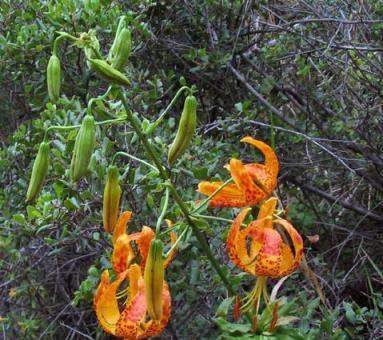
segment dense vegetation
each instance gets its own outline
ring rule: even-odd
[[[284,282],[278,293],[284,300],[285,314],[291,318],[286,339],[378,339],[383,336],[383,233],[383,129],[382,96],[383,62],[382,58],[383,2],[370,0],[350,1],[214,1],[105,1],[101,0],[27,1],[4,0],[0,4],[0,81],[1,87],[0,214],[0,331],[5,339],[62,339],[107,338],[98,326],[92,305],[93,294],[103,269],[110,267],[111,237],[102,229],[102,197],[106,170],[115,151],[123,151],[147,160],[145,150],[129,124],[123,123],[97,127],[97,147],[90,162],[90,175],[75,185],[68,180],[68,172],[76,136],[75,132],[50,133],[51,156],[49,173],[40,197],[33,203],[24,203],[34,157],[47,127],[54,125],[75,125],[81,122],[89,100],[104,93],[109,86],[87,67],[84,53],[67,39],[59,47],[62,71],[62,96],[56,104],[50,103],[46,86],[46,68],[58,30],[76,36],[94,29],[100,42],[102,55],[107,55],[121,15],[128,16],[134,50],[124,71],[133,84],[126,92],[132,112],[141,116],[145,125],[158,118],[182,85],[195,86],[199,105],[197,135],[176,168],[175,181],[182,198],[189,203],[203,197],[195,191],[200,180],[226,179],[228,173],[223,167],[233,156],[249,163],[259,159],[238,141],[247,134],[273,145],[280,161],[280,170],[276,192],[283,203],[288,218],[304,238],[306,264]],[[181,242],[177,255],[166,274],[172,295],[172,314],[168,327],[161,337],[178,339],[255,338],[246,319],[235,324],[232,310],[226,306],[227,291],[206,257],[195,237],[191,234]],[[163,195],[161,180],[143,164],[132,159],[122,158],[118,160],[122,176],[122,207],[135,213],[129,228],[135,232],[145,225],[155,227]],[[255,281],[233,266],[227,257],[224,243],[230,223],[213,220],[201,227],[236,291],[249,291]],[[183,102],[179,100],[151,139],[165,161],[168,148],[174,137]],[[107,102],[96,101],[93,110],[97,121],[123,116],[124,108],[113,93]],[[223,219],[233,219],[239,210],[213,209],[208,212]],[[177,221],[182,215],[176,204],[171,200],[168,218]],[[270,279],[269,290],[277,282]]]

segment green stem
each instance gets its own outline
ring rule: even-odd
[[[205,219],[209,220],[213,220],[220,221],[232,224],[233,222],[234,224],[234,220],[230,219],[208,215],[196,214],[192,214],[193,217]],[[247,225],[243,223],[241,225],[242,227],[246,227]]]
[[[125,170],[121,176],[119,178],[120,183],[123,183],[121,182],[125,181],[125,179],[128,174],[130,169],[129,170],[129,166],[127,166]]]
[[[127,115],[127,119],[131,124],[133,128],[137,134],[139,138],[143,143],[146,150],[151,158],[155,164],[159,172],[162,179],[167,180],[170,178],[168,174],[162,165],[160,160],[153,147],[149,141],[146,137],[141,128],[141,125],[137,118],[132,114],[130,110],[126,99],[120,88],[119,92],[119,96],[126,111]]]
[[[161,213],[157,221],[156,228],[156,237],[158,237],[160,230],[161,224],[164,218],[167,211],[169,200],[169,189],[170,188],[166,187],[165,198],[164,205],[163,205]]]
[[[64,36],[61,35],[57,37],[54,41],[53,48],[53,52],[52,50],[53,55],[57,56],[57,52],[60,41],[64,39]]]
[[[122,122],[126,121],[126,117],[123,117],[119,118],[113,119],[101,121],[100,122],[96,122],[95,125],[102,125],[111,124],[115,123]]]
[[[158,172],[157,168],[152,165],[149,163],[139,158],[125,152],[120,151],[116,153],[115,153],[112,160],[112,165],[115,161],[115,158],[118,156],[125,156],[135,160],[149,167],[155,171]]]
[[[167,258],[178,245],[181,240],[189,229],[189,226],[185,226],[187,227],[185,228],[177,239],[176,241],[169,250],[166,254],[165,258],[166,257]]]
[[[52,54],[57,55],[57,52],[59,44],[63,39],[68,38],[72,40],[77,40],[77,38],[65,32],[59,32],[58,31],[59,35],[54,41]]]
[[[233,223],[233,220],[219,217],[209,215],[193,214],[192,215],[193,217],[207,219],[219,221],[230,223]]]
[[[48,138],[48,134],[51,130],[55,130],[62,131],[76,129],[81,127],[81,124],[76,124],[78,125],[64,126],[52,126],[48,127],[45,131],[44,137],[44,141],[46,141]],[[94,124],[99,125],[111,124],[124,121],[127,119],[124,117],[122,118],[120,118],[102,121],[101,122],[97,122]]]
[[[179,195],[175,188],[173,184],[171,184],[170,188],[172,192],[174,198],[181,210],[188,223],[191,227],[194,235],[203,249],[207,257],[218,274],[223,282],[228,291],[230,295],[234,295],[235,293],[233,288],[231,284],[227,278],[220,265],[216,258],[214,256],[210,248],[207,240],[203,233],[199,229],[197,225],[191,220],[190,215],[188,208]]]
[[[172,108],[178,99],[182,92],[186,90],[190,92],[188,93],[192,93],[192,90],[187,86],[183,86],[178,90],[176,94],[173,98],[170,103],[167,107],[160,115],[158,119],[154,122],[150,128],[147,133],[149,136],[155,130],[162,121],[171,108]]]
[[[169,187],[172,193],[174,199],[180,208],[187,222],[191,227],[193,233],[206,255],[211,264],[223,282],[230,295],[234,295],[235,292],[231,284],[220,265],[220,264],[214,256],[210,248],[205,235],[201,232],[196,224],[191,220],[188,208],[179,195],[171,181],[170,175],[167,172],[163,167],[159,158],[146,136],[142,131],[140,125],[137,121],[136,117],[132,115],[125,97],[120,88],[119,95],[127,114],[127,119],[131,124],[133,128],[142,142],[146,150],[158,169],[160,177],[164,180],[169,182]]]
[[[80,125],[74,125],[70,126],[52,126],[48,127],[45,131],[44,137],[44,141],[48,140],[48,133],[52,130],[56,130],[61,131],[70,130],[74,129],[79,128],[82,126]]]
[[[110,92],[112,88],[110,85],[106,92],[102,95],[95,98],[91,98],[88,102],[87,109],[87,114],[91,114],[91,111],[93,103],[99,100],[101,100],[105,99]]]

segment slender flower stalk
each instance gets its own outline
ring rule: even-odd
[[[165,181],[169,181],[169,187],[174,199],[180,208],[187,222],[192,227],[192,231],[213,267],[222,280],[230,295],[234,295],[234,290],[231,284],[216,258],[215,258],[203,233],[199,229],[197,225],[193,222],[188,208],[179,195],[176,189],[172,183],[170,174],[165,169],[162,165],[160,160],[153,147],[142,130],[140,124],[135,116],[130,112],[127,101],[122,91],[120,89],[119,96],[127,114],[127,119],[131,124],[133,128],[142,142],[145,148],[158,170],[161,178]]]

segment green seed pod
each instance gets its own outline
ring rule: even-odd
[[[117,166],[111,166],[108,170],[106,182],[104,191],[103,204],[103,219],[104,227],[105,231],[109,232],[113,232],[118,218],[119,208],[121,193],[121,189],[119,183],[119,174]]]
[[[26,202],[33,201],[39,193],[43,185],[43,183],[48,171],[49,161],[49,143],[43,141],[40,145],[38,153],[36,157],[33,165],[32,172],[28,188],[26,198]]]
[[[164,282],[164,259],[162,254],[163,250],[162,241],[155,239],[151,241],[148,257],[145,267],[144,276],[145,296],[148,312],[152,320],[157,321],[161,321],[163,312],[162,303],[162,294]]]
[[[122,30],[122,29],[126,28],[126,16],[122,16],[120,19],[115,36],[113,43],[109,51],[108,58],[109,61],[113,60],[117,50],[117,46],[119,42],[119,36]]]
[[[123,28],[120,33],[118,37],[118,40],[116,46],[115,53],[113,56],[112,63],[112,67],[118,70],[122,70],[126,63],[130,55],[131,49],[131,34],[129,30],[125,28]]]
[[[54,54],[50,57],[47,68],[47,84],[49,97],[51,101],[51,102],[55,103],[59,98],[60,94],[61,80],[61,67],[59,58]]]
[[[95,143],[95,122],[93,116],[89,115],[86,115],[83,120],[80,128],[77,135],[74,148],[71,165],[71,180],[74,182],[78,180],[86,174]]]
[[[168,155],[168,163],[171,165],[184,153],[190,142],[194,134],[196,128],[197,120],[197,116],[196,112],[197,108],[197,103],[196,99],[193,95],[189,95],[185,100],[183,111],[181,115],[180,121],[175,139],[174,140],[170,147]]]
[[[91,68],[99,75],[110,83],[119,85],[128,86],[130,85],[130,81],[126,78],[124,74],[114,68],[105,61],[104,60],[96,59],[89,59],[90,65],[91,63]]]

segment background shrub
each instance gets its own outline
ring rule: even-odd
[[[294,301],[295,314],[300,318],[296,326],[307,338],[357,338],[376,339],[382,336],[382,213],[383,169],[382,61],[382,20],[383,4],[379,1],[299,1],[149,1],[44,1],[2,1],[0,5],[0,102],[1,135],[0,166],[0,225],[1,329],[5,338],[103,338],[90,303],[102,269],[109,266],[110,241],[101,228],[102,189],[106,166],[115,151],[122,150],[143,157],[143,151],[130,129],[122,123],[99,131],[98,145],[91,162],[92,178],[75,186],[68,182],[67,170],[75,137],[73,133],[53,134],[51,170],[41,196],[34,205],[25,205],[24,199],[33,160],[46,126],[78,124],[85,109],[87,100],[105,91],[108,85],[87,70],[82,52],[65,43],[59,49],[64,74],[62,97],[56,106],[47,103],[46,67],[57,30],[75,35],[95,29],[106,54],[121,14],[128,15],[133,35],[133,53],[126,72],[135,83],[129,93],[133,110],[152,121],[164,109],[181,85],[196,85],[200,102],[198,135],[183,162],[177,182],[186,201],[200,198],[195,192],[198,181],[219,174],[225,177],[224,163],[244,150],[239,144],[240,137],[248,134],[274,144],[281,162],[278,192],[288,210],[288,217],[305,237],[307,262],[316,274],[328,306],[319,306],[318,293],[304,275],[296,275],[285,283],[282,293]],[[217,338],[221,332],[211,318],[225,295],[223,286],[203,256],[196,242],[192,240],[177,257],[167,274],[173,297],[172,319],[162,338]],[[135,211],[132,230],[155,223],[161,197],[158,193],[158,180],[139,163],[124,160],[123,207]],[[223,243],[228,225],[212,222],[206,231],[212,248],[233,275],[233,283],[238,284],[242,276],[227,260]],[[164,152],[174,135],[181,108],[180,102],[154,138]],[[105,120],[114,108],[99,105],[96,109],[97,118]],[[222,211],[219,216],[232,218],[231,213]]]

